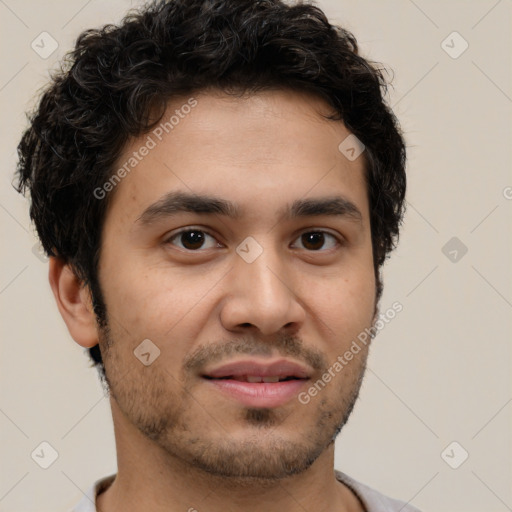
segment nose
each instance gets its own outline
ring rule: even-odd
[[[229,331],[238,332],[249,329],[256,330],[263,335],[271,335],[283,330],[291,332],[297,331],[304,323],[305,311],[296,295],[297,281],[297,276],[293,276],[290,270],[275,251],[265,249],[259,257],[251,263],[246,262],[240,256],[235,258],[234,267],[228,276],[229,281],[228,290],[220,314],[222,324]]]

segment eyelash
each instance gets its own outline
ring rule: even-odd
[[[215,236],[208,231],[202,228],[197,228],[192,226],[192,227],[183,228],[166,239],[164,243],[174,245],[172,242],[174,239],[185,233],[192,232],[198,232],[203,233],[215,239]],[[318,233],[332,237],[336,242],[336,249],[343,245],[343,241],[338,237],[330,232],[322,229],[311,229],[310,229],[299,234],[296,239],[298,239],[304,235],[313,233],[317,234]],[[203,251],[207,249],[199,249],[195,250],[183,248],[179,247],[180,250],[185,251],[191,253],[197,253]],[[324,250],[310,250],[304,249],[308,252],[315,253],[323,253],[328,252],[334,248]]]

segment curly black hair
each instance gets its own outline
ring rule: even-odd
[[[102,226],[112,192],[102,201],[92,192],[113,176],[115,163],[130,137],[144,134],[158,124],[169,99],[212,88],[231,94],[255,93],[266,89],[285,88],[312,93],[326,101],[334,112],[326,118],[342,122],[367,147],[363,154],[370,210],[377,304],[382,292],[380,268],[396,244],[405,209],[405,145],[398,121],[384,99],[388,84],[384,77],[385,68],[360,56],[356,39],[349,31],[330,23],[319,7],[302,3],[289,5],[279,0],[158,0],[129,13],[118,26],[110,24],[100,29],[88,30],[79,35],[74,49],[65,56],[59,71],[54,73],[36,108],[29,116],[30,126],[24,133],[18,147],[17,190],[24,194],[28,188],[31,198],[30,214],[46,254],[64,259],[91,293],[99,326],[106,326],[106,310],[97,274]],[[100,347],[89,348],[90,357],[105,376]]]

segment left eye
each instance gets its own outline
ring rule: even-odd
[[[212,248],[219,246],[214,237],[203,230],[199,229],[192,229],[190,228],[176,233],[166,241],[172,244],[175,239],[178,239],[182,244],[177,246],[185,250],[196,251],[201,248],[205,249]],[[302,247],[309,251],[317,251],[323,247],[326,241],[326,237],[331,238],[331,246],[326,249],[334,248],[339,242],[335,236],[327,232],[319,230],[306,232],[302,234],[296,239],[301,241]],[[207,238],[210,238],[214,243],[208,247],[203,247]]]
[[[313,251],[318,251],[320,247],[324,246],[326,236],[332,238],[333,242],[332,246],[327,249],[335,247],[339,244],[338,239],[333,235],[327,232],[323,231],[310,231],[302,234],[297,238],[305,245],[310,245],[309,249]],[[303,247],[307,249],[309,247]]]

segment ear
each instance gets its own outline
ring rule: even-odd
[[[60,312],[72,337],[77,343],[83,347],[88,348],[92,347],[98,343],[98,338],[96,318],[93,310],[91,297],[88,288],[84,287],[73,271],[69,264],[65,263],[61,258],[55,257],[49,257],[49,281]]]

